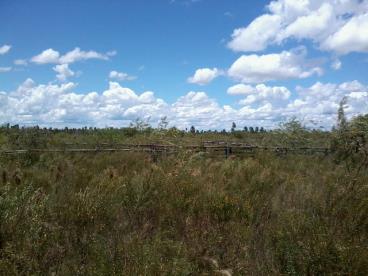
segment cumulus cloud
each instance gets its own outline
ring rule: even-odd
[[[181,128],[190,127],[192,124],[198,128],[206,129],[211,128],[225,128],[231,125],[231,120],[236,118],[236,111],[229,106],[220,106],[215,99],[210,99],[205,92],[196,92],[192,91],[181,97],[172,105],[171,110],[170,118],[174,119],[174,124]]]
[[[136,76],[132,76],[128,74],[123,72],[119,72],[114,70],[109,73],[109,78],[121,81],[131,81],[137,79],[137,77]]]
[[[277,80],[282,80],[296,78],[306,78],[316,74],[320,76],[323,72],[322,68],[315,66],[307,61],[305,58],[306,54],[306,50],[302,47],[291,51],[284,51],[277,54],[255,55],[257,54],[247,55],[243,55],[233,63],[228,71],[228,75],[234,79],[246,83],[256,83]]]
[[[0,47],[0,55],[3,55],[9,52],[12,46],[10,45],[4,45]]]
[[[232,40],[228,43],[228,47],[235,51],[260,51],[265,49],[270,42],[274,38],[275,32],[279,31],[281,27],[281,17],[277,15],[271,15],[267,14],[261,16],[257,18],[246,28],[241,28],[234,30],[232,36]]]
[[[272,122],[283,121],[295,116],[309,127],[317,128],[321,126],[327,128],[333,126],[336,121],[336,115],[339,103],[343,97],[347,97],[348,101],[348,107],[345,112],[349,118],[363,113],[368,113],[368,86],[364,85],[357,81],[352,81],[339,84],[317,82],[310,87],[297,87],[294,92],[289,91],[286,87],[269,87],[261,84],[254,87],[249,85],[241,84],[236,85],[228,89],[228,94],[246,96],[239,103],[245,106],[237,110],[242,120],[246,115],[248,119],[252,119],[258,121],[262,119]],[[273,126],[277,125],[274,122]]]
[[[339,84],[324,83],[317,83],[308,88],[298,87],[293,93],[285,87],[272,87],[261,84],[254,86],[239,84],[228,89],[228,93],[232,95],[239,95],[244,97],[239,103],[241,104],[240,108],[236,108],[229,106],[220,106],[216,100],[208,97],[206,93],[202,92],[191,92],[184,96],[179,98],[171,107],[171,117],[175,116],[174,123],[183,128],[192,124],[204,129],[213,128],[219,129],[226,128],[230,128],[232,121],[236,121],[238,126],[254,126],[275,127],[280,122],[295,116],[305,124],[310,127],[317,128],[322,127],[329,128],[336,123],[336,115],[339,103],[345,95],[348,99],[348,107],[345,112],[349,118],[358,114],[364,113],[368,113],[368,87],[356,81]]]
[[[221,74],[221,71],[216,68],[211,69],[209,68],[200,68],[202,69],[197,69],[194,75],[195,76],[189,77],[187,81],[190,83],[196,84],[203,85],[209,84],[211,82]]]
[[[14,91],[8,93],[0,92],[0,120],[4,122],[11,122],[27,124],[56,125],[67,125],[72,124],[81,126],[85,125],[104,126],[109,125],[113,126],[126,125],[132,120],[138,117],[144,118],[149,117],[158,120],[162,114],[169,112],[164,112],[167,105],[163,100],[157,99],[150,90],[139,95],[130,89],[121,87],[118,83],[110,82],[108,89],[104,91],[100,94],[96,92],[92,92],[81,94],[73,92],[76,84],[69,82],[58,85],[54,84],[43,84],[37,85],[32,79],[28,79]]]
[[[228,89],[228,94],[233,95],[245,95],[246,97],[240,101],[240,104],[245,105],[259,104],[260,103],[264,105],[267,104],[271,104],[272,106],[279,105],[289,99],[292,93],[285,87],[278,87],[280,86],[270,87],[263,84],[259,84],[253,87],[253,86],[241,84],[237,85],[233,86]]]
[[[229,94],[243,96],[239,107],[221,106],[216,99],[211,98],[204,92],[190,92],[178,98],[174,103],[170,104],[156,97],[152,91],[146,91],[140,94],[115,82],[110,82],[108,88],[100,93],[94,91],[80,94],[74,92],[76,84],[71,82],[56,84],[36,84],[32,79],[28,79],[14,91],[6,92],[0,92],[0,121],[5,122],[24,124],[39,124],[45,126],[96,126],[100,127],[111,126],[119,127],[129,125],[129,122],[137,118],[151,118],[151,123],[158,122],[162,116],[167,116],[171,125],[184,129],[192,125],[200,129],[229,129],[233,120],[240,126],[254,126],[273,127],[283,120],[295,116],[311,127],[325,126],[330,128],[336,121],[336,114],[340,100],[345,96],[349,98],[346,113],[349,117],[362,113],[368,113],[368,87],[356,81],[339,84],[325,83],[318,82],[310,87],[298,87],[292,92],[285,87],[271,87],[261,84],[254,86],[249,86],[242,84],[229,88]]]
[[[336,117],[336,111],[342,98],[347,96],[348,102],[348,108],[345,110],[348,117],[363,113],[368,113],[368,87],[356,81],[346,82],[341,84],[325,83],[318,82],[308,88],[301,87],[297,87],[296,91],[298,95],[295,100],[291,101],[284,109],[282,113],[286,116],[297,116],[304,119],[308,123],[317,124],[327,126],[331,126],[335,123]]]
[[[53,69],[57,74],[56,76],[58,80],[62,81],[66,81],[67,79],[68,78],[73,76],[76,74],[69,68],[68,64],[59,64],[61,65],[56,65]]]
[[[229,48],[235,51],[260,51],[265,49],[270,45],[283,43],[285,40],[293,38],[297,40],[308,39],[315,43],[321,49],[335,52],[338,54],[346,54],[350,52],[368,52],[367,26],[368,22],[368,2],[359,0],[298,0],[294,1],[288,0],[277,0],[271,2],[266,8],[268,12],[251,21],[248,26],[234,30],[231,40],[228,44]]]
[[[95,51],[83,51],[78,47],[71,51],[70,51],[63,55],[60,55],[60,53],[50,48],[50,49],[45,50],[41,53],[31,58],[31,62],[38,64],[70,64],[75,62],[84,60],[93,59],[108,60],[110,56],[116,55],[116,51],[112,51],[105,54],[99,53]]]
[[[152,91],[147,91],[138,96],[132,89],[121,87],[117,82],[110,82],[109,89],[102,93],[101,104],[101,110],[104,117],[108,119],[121,120],[132,120],[138,117],[143,118],[150,118],[154,120],[161,117],[167,105],[162,99],[157,99]]]
[[[45,50],[41,53],[40,54],[33,57],[31,59],[32,62],[38,64],[58,63],[59,63],[60,53],[50,48],[46,50]]]
[[[327,39],[322,42],[321,48],[323,49],[335,51],[339,54],[346,54],[350,52],[368,52],[368,10],[366,14],[356,16],[352,18],[336,32],[330,35]]]
[[[232,87],[228,88],[227,93],[230,95],[247,95],[253,93],[254,89],[254,87],[250,85],[240,84],[236,84],[238,85],[230,86]]]

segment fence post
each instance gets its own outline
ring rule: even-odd
[[[231,148],[229,148],[229,144],[227,143],[226,142],[225,154],[226,160],[229,156]]]
[[[154,163],[157,163],[158,159],[158,155],[156,149],[154,145],[150,145],[150,147],[151,157]]]

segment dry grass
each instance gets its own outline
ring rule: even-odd
[[[184,154],[166,158],[154,164],[147,155],[118,153],[110,154],[99,153],[87,155],[74,154],[62,155],[45,154],[27,163],[17,157],[3,159],[1,163],[2,174],[0,188],[0,275],[45,275],[49,274],[66,275],[214,275],[227,272],[236,275],[302,275],[306,274],[365,275],[368,271],[368,173],[363,170],[353,179],[343,165],[335,164],[332,159],[309,156],[297,156],[277,157],[273,155],[264,155],[246,159],[209,159],[200,155],[188,156]]]

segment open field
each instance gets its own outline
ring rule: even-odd
[[[139,275],[222,276],[315,275],[368,276],[368,0],[211,0],[73,0],[0,0],[0,276]]]
[[[1,133],[2,149],[52,149],[62,145],[72,148],[75,141],[87,141],[82,147],[88,148],[93,139],[99,139],[101,145],[114,142],[127,144],[132,141],[151,143],[163,141],[167,144],[175,144],[175,140],[181,140],[182,144],[201,145],[215,136],[233,146],[241,141],[245,144],[299,147],[310,145],[314,148],[329,145],[330,154],[278,154],[274,151],[256,151],[251,155],[212,155],[194,151],[183,150],[153,158],[152,152],[123,151],[119,152],[48,152],[28,151],[21,154],[1,154],[0,207],[0,275],[28,274],[37,275],[53,274],[58,275],[209,275],[231,273],[235,275],[293,275],[310,274],[364,275],[368,270],[368,172],[362,155],[352,153],[340,146],[346,144],[343,135],[330,132],[295,131],[287,130],[262,133],[193,134],[176,131],[142,131],[124,136],[124,130],[58,131],[53,132],[39,129],[3,129]],[[348,152],[348,159],[342,156]]]

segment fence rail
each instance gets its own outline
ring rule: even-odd
[[[259,152],[273,152],[277,154],[322,154],[327,155],[331,152],[330,148],[324,147],[279,147],[257,146],[241,143],[211,142],[206,142],[200,145],[176,145],[154,144],[101,144],[95,145],[81,144],[66,144],[60,148],[34,149],[6,149],[0,150],[0,154],[15,154],[38,153],[85,153],[108,152],[145,152],[155,154],[166,154],[184,151],[195,152],[200,152],[216,154],[222,154],[227,157],[231,155],[252,154]],[[74,148],[70,146],[80,146],[82,145],[86,146],[90,148]]]

